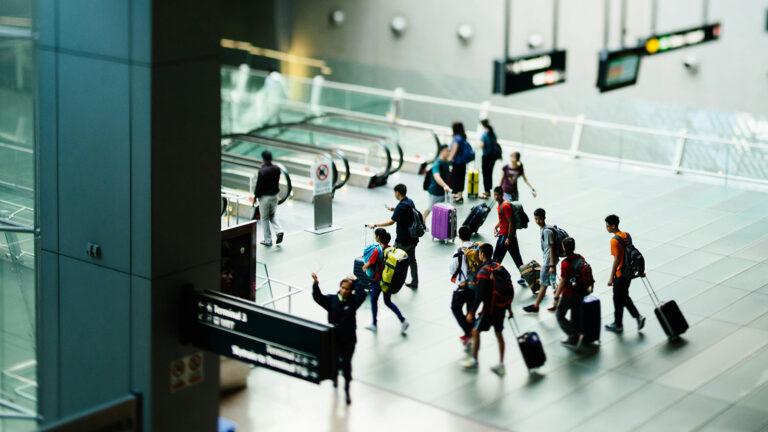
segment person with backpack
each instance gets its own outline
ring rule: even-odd
[[[421,236],[426,232],[422,214],[416,209],[412,200],[407,197],[407,187],[402,183],[397,185],[393,188],[395,197],[399,201],[396,207],[390,206],[388,210],[393,211],[390,221],[366,225],[372,229],[389,226],[396,224],[396,235],[394,247],[402,250],[409,256],[409,268],[411,276],[411,282],[405,284],[408,288],[418,289],[418,268],[415,253],[415,249]]]
[[[463,124],[457,121],[452,124],[453,138],[450,154],[448,159],[452,162],[451,185],[454,192],[454,203],[460,204],[463,203],[463,193],[465,184],[466,170],[467,163],[475,160],[475,153],[468,141]]]
[[[507,252],[511,256],[518,270],[523,266],[523,261],[520,253],[518,241],[516,234],[517,226],[517,222],[515,212],[512,204],[503,199],[503,191],[501,187],[496,187],[494,190],[494,199],[498,203],[497,210],[499,220],[494,229],[494,234],[498,236],[496,245],[493,256],[493,261],[501,264]],[[523,285],[526,283],[521,274],[517,284]]]
[[[502,177],[499,186],[503,187],[504,195],[504,199],[508,201],[519,201],[518,178],[522,177],[525,182],[531,189],[534,199],[537,195],[536,191],[527,178],[525,174],[524,167],[520,159],[520,152],[512,152],[510,155],[510,163],[503,166],[502,169]]]
[[[559,228],[555,225],[546,225],[546,213],[544,209],[539,208],[534,211],[534,220],[541,230],[541,234],[540,238],[543,255],[543,260],[541,264],[540,281],[541,287],[534,303],[523,308],[525,312],[535,313],[539,312],[539,307],[546,293],[546,288],[549,286],[555,287],[556,279],[556,270],[559,259],[564,254],[562,251],[562,241],[569,235],[563,229]],[[546,310],[554,313],[557,309],[557,299],[555,299],[552,306]]]
[[[456,285],[452,295],[451,308],[452,312],[463,332],[460,338],[463,346],[467,348],[471,346],[473,324],[466,321],[465,306],[468,311],[475,298],[477,279],[477,272],[480,268],[479,247],[482,243],[474,243],[470,241],[472,233],[467,226],[461,226],[458,231],[458,235],[462,243],[451,259],[449,269],[452,282]]]
[[[484,129],[479,146],[482,148],[482,169],[484,193],[480,194],[478,198],[483,199],[488,199],[491,193],[493,182],[492,183],[493,172],[496,161],[502,158],[502,150],[497,140],[495,132],[488,119],[481,119],[481,125]]]
[[[367,292],[361,287],[355,287],[355,280],[349,277],[342,279],[338,293],[325,295],[320,291],[318,278],[316,274],[312,273],[313,284],[312,291],[313,300],[328,312],[328,322],[335,327],[334,338],[334,344],[338,360],[338,366],[345,379],[345,393],[347,406],[351,403],[350,390],[350,385],[352,378],[352,370],[351,363],[357,341],[356,332],[356,313],[359,307],[364,303]],[[336,378],[333,385],[336,386]]]
[[[623,333],[623,317],[624,307],[628,310],[631,316],[636,319],[639,331],[645,326],[645,317],[640,314],[629,295],[629,289],[632,276],[630,270],[631,266],[628,258],[631,254],[626,253],[634,249],[630,235],[625,232],[620,231],[619,226],[620,219],[617,215],[611,214],[605,218],[606,230],[614,236],[610,239],[611,254],[613,258],[613,263],[607,285],[613,287],[614,322],[605,326],[606,330],[618,333]]]
[[[431,169],[426,174],[425,183],[426,189],[429,195],[429,203],[423,214],[423,219],[426,223],[434,205],[444,201],[447,193],[451,190],[448,182],[450,178],[450,166],[448,162],[449,153],[449,149],[447,145],[441,145],[438,152],[438,158],[432,165]]]
[[[372,317],[372,323],[365,328],[376,333],[377,327],[378,298],[382,292],[380,284],[383,266],[384,254],[386,250],[390,248],[389,243],[391,239],[391,235],[383,228],[377,228],[374,234],[378,246],[372,252],[369,258],[363,266],[363,271],[373,270],[370,294]],[[391,300],[391,292],[385,292],[383,295],[385,305],[396,315],[401,324],[401,333],[405,334],[409,324],[399,309]]]
[[[514,296],[514,288],[509,274],[505,268],[499,264],[492,261],[493,247],[487,243],[483,243],[479,248],[479,257],[482,265],[477,275],[477,287],[475,299],[467,315],[467,323],[475,323],[472,332],[472,356],[462,363],[465,369],[478,369],[478,354],[480,346],[479,332],[486,331],[493,327],[496,335],[499,351],[499,363],[490,369],[499,376],[505,375],[504,359],[505,343],[502,332],[504,319],[508,310],[511,313],[510,307]],[[483,309],[475,320],[475,314],[482,303]]]
[[[555,299],[559,299],[556,316],[560,328],[566,333],[567,337],[560,342],[565,346],[578,351],[584,340],[584,334],[579,331],[581,315],[581,304],[584,298],[592,288],[594,284],[591,268],[584,258],[580,255],[575,253],[575,241],[572,237],[568,237],[563,240],[562,245],[566,255],[561,264],[561,278],[555,293]],[[570,310],[570,320],[565,317]]]

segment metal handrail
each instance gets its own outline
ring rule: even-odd
[[[274,305],[276,302],[284,299],[288,299],[288,309],[290,313],[292,306],[292,297],[304,291],[303,289],[280,280],[274,279],[268,276],[260,275],[257,272],[256,277],[267,281],[271,286],[271,283],[275,283],[279,285],[282,285],[288,288],[288,293],[275,297],[268,301],[264,302],[258,305],[265,307],[270,304]]]

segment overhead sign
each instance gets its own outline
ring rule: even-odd
[[[203,293],[195,292],[189,287],[184,315],[184,339],[197,347],[235,359],[271,369],[295,377],[315,383],[335,377],[337,359],[334,353],[333,338],[333,327],[261,307],[234,297],[209,291]]]
[[[641,58],[643,54],[643,47],[636,47],[612,51],[605,50],[599,53],[599,61],[597,87],[603,92],[633,85],[637,82]]]
[[[565,82],[566,78],[566,50],[555,50],[548,52],[509,58],[505,60],[495,60],[494,65],[494,85],[493,92],[506,95]]]
[[[651,36],[644,41],[645,54],[652,55],[697,45],[719,39],[721,32],[721,23],[716,23],[665,34]]]

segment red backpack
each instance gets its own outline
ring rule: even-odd
[[[573,276],[570,281],[569,281],[576,291],[583,293],[586,293],[589,288],[593,286],[595,282],[591,266],[586,261],[583,256],[577,254],[575,259],[570,259],[566,258],[565,261],[569,263],[573,272]]]
[[[512,282],[511,276],[505,268],[499,264],[495,262],[484,267],[488,270],[490,280],[493,286],[491,306],[489,304],[489,312],[493,313],[497,308],[506,309],[512,303],[514,296],[514,286]]]

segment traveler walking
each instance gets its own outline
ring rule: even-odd
[[[502,169],[502,177],[499,186],[503,187],[504,195],[504,199],[508,201],[519,201],[518,182],[519,177],[522,177],[525,182],[531,189],[534,199],[537,195],[537,194],[535,189],[528,180],[525,173],[523,164],[520,160],[520,152],[512,152],[510,155],[510,163],[503,166]]]
[[[484,130],[479,146],[482,148],[482,169],[484,192],[478,196],[481,199],[489,199],[493,185],[492,179],[494,167],[497,160],[502,159],[502,150],[497,141],[497,137],[493,128],[490,124],[488,119],[482,119],[481,124]]]
[[[472,336],[473,325],[467,322],[465,308],[469,310],[474,301],[477,285],[477,272],[480,267],[479,248],[480,244],[471,242],[471,230],[466,226],[461,226],[458,231],[458,235],[462,243],[451,259],[449,269],[454,287],[451,303],[452,312],[463,332],[460,338],[463,345],[469,349]]]
[[[389,226],[396,224],[396,229],[395,248],[401,249],[407,253],[409,258],[409,266],[411,277],[411,282],[405,284],[408,288],[418,289],[418,270],[415,252],[419,237],[424,234],[425,229],[421,213],[416,210],[413,201],[407,197],[407,187],[403,184],[397,184],[394,188],[394,193],[395,197],[399,202],[396,207],[390,206],[388,210],[393,211],[390,221],[366,225],[372,229]]]
[[[323,295],[320,290],[317,274],[312,273],[313,284],[312,293],[314,301],[328,312],[328,323],[335,325],[335,348],[338,358],[338,365],[345,379],[345,395],[347,404],[351,404],[350,385],[352,378],[352,368],[351,364],[357,340],[356,335],[356,312],[365,300],[367,294],[362,287],[355,287],[355,281],[350,278],[344,278],[340,283],[340,288],[337,294],[329,294]],[[334,379],[334,388],[338,380]]]
[[[442,202],[446,199],[446,194],[450,192],[450,187],[448,183],[450,179],[450,166],[448,162],[448,158],[450,151],[447,145],[441,145],[439,150],[437,159],[433,164],[430,173],[431,175],[429,185],[427,189],[429,196],[429,203],[423,214],[423,220],[426,221],[432,210],[434,204]]]
[[[489,243],[484,243],[479,248],[479,257],[483,264],[477,275],[478,284],[475,299],[466,317],[468,323],[474,322],[474,327],[472,331],[472,356],[463,362],[464,369],[476,369],[478,365],[478,354],[480,346],[480,333],[493,327],[497,339],[499,351],[499,363],[490,369],[499,376],[505,375],[504,359],[505,344],[502,332],[504,319],[509,308],[509,304],[512,300],[512,294],[507,298],[509,303],[502,306],[497,303],[500,297],[499,285],[507,285],[507,290],[511,285],[508,272],[499,264],[492,262],[493,248]],[[475,321],[475,314],[481,304],[483,305],[482,311]],[[506,273],[505,281],[501,280]]]
[[[467,163],[475,160],[475,154],[467,139],[463,123],[459,122],[454,122],[452,126],[453,134],[453,141],[448,159],[452,162],[451,183],[451,188],[454,193],[454,203],[463,203],[463,193],[465,184],[466,170]]]
[[[605,218],[606,230],[614,236],[610,239],[611,254],[614,258],[607,285],[613,287],[614,318],[614,322],[605,326],[606,330],[618,333],[623,332],[623,317],[624,307],[628,310],[631,316],[636,319],[639,331],[645,326],[645,317],[640,314],[629,295],[629,289],[631,281],[629,274],[625,274],[625,256],[626,246],[632,243],[631,237],[628,233],[620,231],[619,226],[620,220],[618,216],[612,214]]]
[[[494,199],[498,203],[497,210],[499,220],[494,229],[494,233],[497,237],[497,241],[493,256],[493,261],[501,264],[507,252],[512,258],[519,272],[524,263],[520,254],[519,245],[516,233],[517,224],[514,210],[511,204],[503,199],[503,191],[501,187],[496,187],[494,190]],[[521,277],[517,284],[523,285],[527,282]]]
[[[585,270],[587,266],[586,262],[582,256],[575,253],[575,239],[568,237],[563,240],[563,246],[566,256],[561,265],[561,278],[555,293],[555,299],[559,299],[556,316],[560,328],[565,332],[567,337],[560,342],[565,346],[577,350],[581,347],[584,340],[584,334],[580,332],[579,328],[582,311],[581,307],[582,301],[592,286],[585,286],[590,282],[585,282]],[[565,318],[570,310],[570,319]],[[591,271],[588,276],[591,277]]]
[[[272,153],[266,150],[261,153],[263,164],[259,170],[254,193],[254,202],[258,202],[264,238],[260,243],[266,246],[272,246],[272,239],[270,226],[274,227],[276,233],[276,244],[280,244],[283,240],[284,232],[276,217],[276,213],[278,204],[279,182],[281,173],[280,168],[272,164]]]
[[[546,213],[544,209],[539,208],[534,211],[534,219],[536,223],[541,229],[541,236],[540,238],[543,255],[543,261],[541,265],[540,280],[541,287],[533,304],[524,307],[523,310],[527,312],[535,313],[539,311],[539,307],[546,293],[546,288],[549,286],[555,287],[556,277],[556,269],[559,258],[559,252],[562,247],[562,240],[568,236],[565,231],[555,226],[546,225]],[[546,310],[551,312],[555,312],[557,308],[557,300],[555,299],[552,306]]]
[[[377,228],[374,234],[378,247],[374,249],[369,259],[363,266],[363,271],[367,271],[371,267],[374,273],[370,290],[371,298],[370,296],[372,315],[372,324],[366,326],[366,329],[376,332],[378,328],[377,323],[378,301],[379,297],[382,292],[380,284],[381,275],[383,268],[383,263],[384,251],[390,247],[389,243],[391,239],[391,235],[383,228]],[[399,309],[391,300],[391,292],[385,292],[383,295],[385,305],[396,315],[401,324],[401,333],[404,334],[410,325]]]

